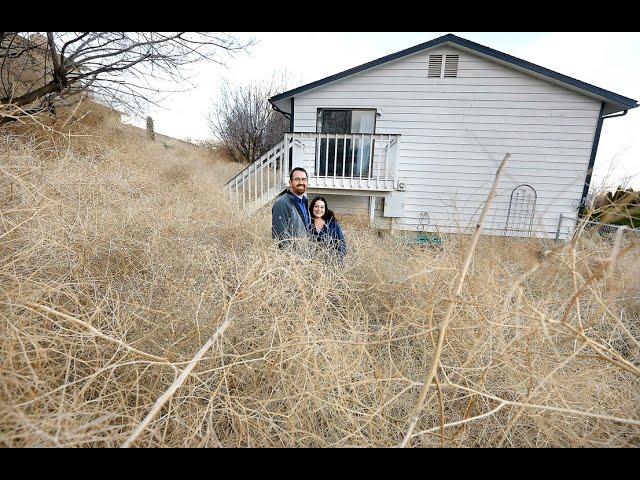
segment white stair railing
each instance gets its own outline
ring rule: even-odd
[[[288,151],[290,140],[286,135],[284,139],[234,177],[225,185],[225,189],[238,204],[245,210],[255,210],[266,204],[285,188],[285,177],[288,171],[287,163],[289,158]]]

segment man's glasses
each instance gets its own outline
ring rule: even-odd
[[[294,178],[293,177],[292,182],[301,183],[307,183],[307,179],[305,178]]]

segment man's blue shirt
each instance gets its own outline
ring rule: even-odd
[[[294,199],[302,213],[305,224],[308,228],[311,222],[307,202],[307,198],[303,196],[302,198],[298,197],[297,195],[293,194]]]

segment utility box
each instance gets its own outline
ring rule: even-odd
[[[401,217],[405,216],[405,210],[406,192],[394,191],[391,195],[385,198],[384,205],[384,217]]]

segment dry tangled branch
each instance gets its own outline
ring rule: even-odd
[[[4,32],[0,40],[0,105],[14,105],[19,116],[32,115],[46,111],[56,111],[60,105],[75,101],[79,93],[88,92],[97,100],[130,113],[139,113],[147,103],[157,104],[160,92],[157,80],[170,81],[183,90],[188,82],[185,67],[201,61],[223,63],[225,57],[248,48],[253,42],[241,42],[231,34],[204,32]],[[0,115],[0,125],[15,120],[15,115]]]

